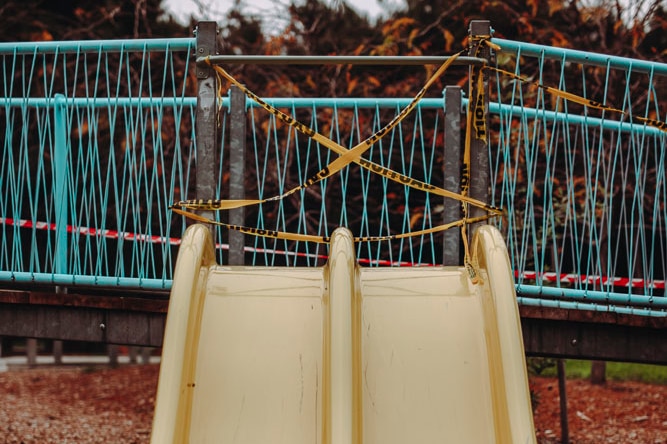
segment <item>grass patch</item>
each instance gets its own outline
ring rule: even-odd
[[[607,365],[607,378],[615,380],[628,380],[667,385],[667,366],[651,365],[645,364],[608,362]]]
[[[607,362],[606,371],[606,376],[608,380],[628,381],[635,381],[656,384],[667,385],[667,366],[645,364],[614,362]],[[590,378],[591,366],[591,361],[579,360],[566,360],[566,377],[569,379],[585,379]],[[540,373],[541,376],[556,377],[557,373],[555,364],[556,360],[553,360],[553,365],[545,367]],[[530,359],[544,359],[542,358],[529,358],[529,369],[531,366]]]

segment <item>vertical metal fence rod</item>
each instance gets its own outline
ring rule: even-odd
[[[558,381],[560,414],[561,436],[561,444],[569,444],[569,436],[568,413],[567,405],[566,382],[566,378],[565,361],[562,359],[557,359],[557,369]]]
[[[196,65],[196,70],[198,82],[197,93],[197,102],[195,127],[196,147],[196,199],[215,199],[218,157],[217,148],[217,79],[213,69],[203,65]],[[207,21],[198,23],[196,33],[197,31],[196,57],[203,57],[217,54],[217,27],[216,22]],[[212,211],[204,211],[201,215],[210,219],[215,219]],[[215,231],[211,225],[210,230],[215,244]]]
[[[61,94],[56,94],[54,104],[54,159],[53,163],[54,191],[55,226],[55,251],[54,272],[57,274],[66,274],[68,271],[68,246],[67,239],[68,207],[69,194],[67,189],[68,163],[69,151],[67,141],[67,109],[66,98]]]
[[[444,189],[457,193],[461,191],[460,183],[461,177],[461,130],[462,96],[461,88],[457,86],[446,86],[445,91],[445,128],[444,151]],[[456,229],[443,231],[443,265],[460,265],[460,245],[461,239],[460,230]],[[461,219],[461,204],[453,199],[444,198],[443,223],[448,223]]]
[[[489,186],[490,182],[488,148],[488,129],[487,132],[487,143],[472,136],[471,151],[471,163],[469,196],[488,203],[489,199]],[[480,38],[491,36],[491,31],[490,22],[486,20],[471,20],[469,27],[469,36],[471,43],[469,54],[489,60],[491,59],[491,53],[489,47],[480,44]],[[488,93],[489,89],[488,74],[484,73],[484,105],[486,124],[487,130],[489,126],[488,110],[489,108],[489,100]],[[470,77],[469,99],[473,105],[472,108],[474,111],[477,98],[477,85],[475,80],[472,75]],[[473,207],[470,210],[470,217],[483,216],[485,213],[483,209]],[[472,235],[474,228],[468,232]],[[477,71],[471,68],[472,73]],[[471,132],[471,127],[466,129]]]
[[[246,138],[246,97],[238,87],[232,86],[230,90],[230,170],[229,199],[245,199],[245,172],[246,148],[245,144]],[[245,261],[244,246],[244,234],[234,230],[229,231],[229,265],[243,265]],[[245,208],[241,208],[230,210],[229,219],[230,224],[239,225],[245,225]]]
[[[69,150],[67,140],[68,125],[67,118],[67,102],[65,96],[58,93],[55,98],[54,109],[54,137],[55,141],[54,154],[54,182],[55,187],[54,204],[56,216],[56,251],[54,268],[55,274],[69,274],[67,233],[69,202],[69,191],[67,185],[69,172],[68,165]],[[59,365],[62,361],[62,341],[53,341],[53,352],[55,363]],[[35,352],[29,350],[29,362],[36,359],[36,341],[31,341],[29,347],[35,347]],[[56,286],[55,290],[56,294],[67,294],[67,288],[62,286]],[[36,364],[35,360],[32,365]]]

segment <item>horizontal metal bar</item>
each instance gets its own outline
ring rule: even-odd
[[[642,123],[633,123],[610,119],[604,119],[583,115],[552,111],[491,102],[489,106],[489,113],[498,114],[504,117],[512,115],[544,120],[551,122],[565,122],[570,124],[621,132],[634,133],[642,132],[648,135],[660,136],[665,133],[659,129]],[[413,100],[409,98],[261,98],[266,102],[275,107],[280,108],[326,107],[347,108],[401,108],[406,106]],[[425,98],[420,101],[417,106],[426,109],[444,109],[446,98]],[[247,107],[261,107],[256,103],[248,100]],[[464,98],[462,102],[462,108],[467,109],[468,99]]]
[[[634,306],[648,309],[663,310],[667,309],[667,297],[616,293],[612,292],[539,286],[527,285],[520,284],[516,286],[517,294],[525,299],[528,298],[544,300],[554,300],[564,302],[577,302],[624,306]],[[667,316],[667,311],[661,311],[663,316]]]
[[[23,283],[55,285],[74,286],[76,285],[115,288],[127,288],[147,290],[171,290],[172,280],[168,279],[151,279],[122,277],[77,275],[46,273],[0,271],[0,282]]]
[[[571,124],[629,133],[643,132],[648,135],[659,136],[663,134],[661,130],[644,124],[565,113],[491,102],[489,108],[489,112],[506,117],[519,116],[544,120],[551,122],[564,122]],[[367,109],[372,108],[403,108],[411,102],[412,98],[261,98],[266,102],[277,108],[307,108],[318,107]],[[115,107],[136,107],[145,108],[162,106],[167,107],[181,106],[192,107],[196,106],[196,97],[178,97],[130,98],[126,97],[110,98],[95,97],[89,98],[65,98],[66,106],[81,108],[92,107],[96,108]],[[0,98],[0,107],[26,108],[46,108],[55,106],[55,98]],[[423,98],[416,107],[423,109],[444,109],[445,102],[444,98]],[[229,99],[225,97],[220,100],[219,105],[224,108],[229,108]],[[252,101],[247,101],[247,108],[257,108],[261,106]],[[463,109],[467,107],[467,99],[463,99]]]
[[[667,298],[630,295],[611,294],[600,292],[521,285],[517,285],[517,299],[520,305],[581,310],[588,310],[657,317],[667,317],[667,311],[661,310],[665,305]],[[84,286],[149,290],[171,290],[172,280],[166,279],[152,279],[56,274],[0,271],[0,282],[42,284],[51,285]],[[552,299],[540,297],[544,295],[560,295],[562,299]],[[615,304],[625,304],[638,306],[620,306]],[[613,300],[607,299],[609,295],[613,296]],[[562,296],[567,293],[570,297]]]
[[[261,99],[273,106],[281,108],[304,108],[321,107],[344,108],[387,108],[404,107],[414,99],[408,98],[278,98],[266,97]],[[67,98],[61,102],[67,106],[80,107],[113,107],[117,106],[130,107],[182,106],[196,106],[196,97],[180,97],[129,98],[125,97],[111,98],[94,97],[90,98]],[[0,98],[0,107],[28,107],[37,108],[52,107],[57,103],[55,98]],[[445,103],[444,98],[424,98],[416,105],[421,108],[443,108]],[[225,108],[229,107],[229,97],[224,97],[219,100],[219,105]],[[247,100],[247,108],[261,107],[255,102]]]
[[[661,317],[667,317],[667,313],[661,311],[629,307],[622,307],[611,305],[553,300],[534,298],[528,298],[520,296],[516,298],[519,305],[527,306],[562,309],[577,310],[581,310],[614,313],[640,316]]]
[[[163,106],[167,107],[178,106],[196,106],[196,97],[155,97],[151,98],[145,97],[138,98],[120,97],[113,98],[91,97],[89,98],[80,97],[61,99],[57,104],[80,108],[92,107],[96,108],[115,107],[150,107]],[[37,108],[44,108],[53,107],[56,103],[56,98],[6,98],[0,97],[0,107],[9,107],[20,108],[24,107]]]
[[[215,55],[207,58],[214,65],[225,64],[251,64],[274,65],[321,65],[342,64],[365,65],[440,65],[452,56],[307,56],[257,55]],[[481,66],[486,63],[486,59],[465,56],[461,56],[454,61],[452,65],[467,66]],[[206,63],[206,57],[197,58],[197,63]]]
[[[503,116],[507,116],[526,117],[536,119],[541,119],[551,122],[558,122],[579,125],[613,131],[629,133],[637,133],[642,132],[648,135],[660,136],[665,134],[662,130],[642,123],[630,123],[630,122],[611,119],[605,119],[577,114],[572,114],[564,112],[556,112],[543,109],[536,109],[517,105],[499,104],[493,101],[489,106],[489,112]]]
[[[188,51],[196,47],[196,38],[166,38],[164,39],[147,39],[113,40],[48,41],[38,42],[0,42],[0,55],[14,55],[18,54],[26,55],[76,53],[129,52],[158,51],[168,50],[175,51]]]
[[[262,100],[271,105],[278,108],[305,108],[320,107],[343,108],[391,108],[404,107],[414,99],[408,98],[262,98]],[[423,98],[416,106],[420,108],[439,108],[444,109],[445,99],[444,98]],[[261,107],[256,102],[248,100],[247,107]]]
[[[492,42],[500,46],[502,52],[511,53],[515,54],[520,52],[521,56],[544,57],[548,59],[577,63],[588,65],[612,68],[635,72],[648,73],[652,72],[659,75],[667,75],[667,64],[656,62],[640,60],[630,58],[563,48],[535,44],[501,39],[493,37]]]

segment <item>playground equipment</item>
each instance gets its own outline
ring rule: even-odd
[[[483,226],[477,230],[471,251],[479,270],[479,282],[474,285],[464,267],[361,268],[356,263],[352,236],[347,229],[337,229],[332,236],[327,264],[322,267],[250,267],[217,265],[209,230],[199,223],[187,229],[178,254],[170,300],[151,442],[334,443],[477,442],[529,443],[535,440],[523,348],[513,278],[504,241],[495,227]]]
[[[8,81],[0,87],[0,119],[7,123],[0,143],[3,159],[0,175],[0,283],[99,287],[161,291],[170,290],[176,252],[186,221],[166,210],[177,199],[195,197],[193,168],[203,152],[203,139],[194,130],[198,105],[187,76],[204,33],[198,31],[197,38],[55,42],[1,42],[0,59]],[[665,132],[635,118],[665,118],[665,104],[660,93],[667,71],[666,64],[493,38],[499,47],[496,67],[621,109],[625,115],[563,103],[558,107],[535,84],[518,82],[498,73],[490,73],[489,113],[491,122],[489,158],[490,196],[483,201],[506,209],[508,217],[498,224],[506,239],[521,305],[659,317],[665,317],[666,235]],[[387,188],[382,178],[354,169],[333,181],[322,181],[321,200],[305,199],[305,205],[282,202],[270,220],[262,211],[247,214],[244,223],[262,229],[330,234],[329,227],[346,225],[359,235],[379,235],[431,227],[441,222],[448,204],[441,199]],[[290,134],[256,104],[231,90],[220,102],[220,168],[210,182],[222,184],[226,174],[240,182],[256,172],[257,196],[268,196],[278,188],[300,183],[326,164],[328,153]],[[423,134],[454,136],[460,114],[447,112],[468,101],[452,90],[450,97],[424,97],[411,117],[364,158],[440,186],[455,176],[441,174],[451,156]],[[266,101],[318,128],[317,114],[334,115],[328,137],[344,146],[358,134],[392,118],[407,98],[317,98],[269,97]],[[225,263],[228,251],[240,252],[247,264],[320,265],[321,248],[306,241],[297,245],[252,238],[229,246],[219,234],[218,260]],[[443,264],[441,237],[429,236],[388,244],[357,243],[357,257],[372,264]],[[256,171],[240,171],[239,163],[229,172],[233,152],[245,153]],[[411,217],[390,218],[390,205],[401,205]],[[244,121],[248,127],[241,137],[231,135]],[[355,192],[371,197],[354,207]],[[395,193],[399,199],[373,199],[387,192]],[[383,224],[370,224],[373,214],[378,213]],[[237,150],[232,141],[247,144]],[[219,185],[211,195],[221,196]],[[296,171],[284,166],[297,163]],[[423,161],[406,163],[407,157]]]
[[[270,197],[306,180],[333,160],[331,152],[297,134],[233,87],[216,99],[209,88],[208,105],[192,94],[195,76],[199,87],[210,85],[215,75],[186,75],[202,54],[215,54],[216,24],[200,23],[196,38],[61,42],[0,43],[0,58],[7,80],[0,88],[0,119],[7,123],[0,142],[3,159],[0,170],[0,284],[9,288],[31,286],[98,293],[98,289],[161,292],[171,289],[176,252],[187,221],[167,209],[177,200],[202,197],[194,185],[210,187],[202,196],[236,199],[250,177],[252,198]],[[580,323],[565,332],[565,322],[543,324],[558,334],[534,335],[533,352],[581,357],[665,361],[661,327],[667,317],[665,244],[667,214],[665,128],[645,124],[650,119],[664,125],[665,102],[660,100],[667,68],[664,64],[491,38],[497,55],[488,88],[489,146],[481,147],[475,179],[488,172],[490,180],[477,183],[488,195],[475,198],[507,210],[507,217],[495,222],[506,238],[519,304],[532,310],[537,320],[548,310],[561,310],[559,319],[607,319],[587,337]],[[385,178],[354,166],[333,180],[323,180],[316,198],[307,193],[243,215],[230,211],[228,222],[265,230],[330,235],[332,227],[344,225],[363,238],[424,230],[452,220],[450,210],[460,215],[460,203],[386,183]],[[364,155],[365,160],[436,186],[459,188],[461,112],[475,95],[448,86],[442,97],[425,97],[408,117]],[[296,117],[340,145],[348,148],[398,114],[409,98],[323,98],[269,97],[264,101]],[[3,334],[57,338],[74,331],[85,336],[68,339],[159,345],[148,339],[128,338],[127,331],[151,331],[153,315],[136,330],[102,320],[91,329],[88,314],[75,316],[81,328],[59,328],[55,322],[33,323],[33,310],[49,314],[39,319],[64,319],[53,307],[33,304],[27,315],[12,295],[3,306]],[[220,263],[322,267],[325,244],[244,237],[218,231],[216,257]],[[364,265],[456,264],[458,259],[456,229],[442,235],[431,234],[398,241],[357,243],[355,257]],[[548,95],[546,86],[606,105],[604,109],[564,101]],[[625,324],[643,328],[640,334],[629,334]],[[321,125],[318,115],[330,116],[330,126]],[[274,64],[279,56],[259,57]],[[551,349],[542,339],[554,337]],[[417,56],[399,62],[418,63]]]

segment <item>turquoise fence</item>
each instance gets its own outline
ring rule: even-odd
[[[188,79],[194,39],[159,40],[14,43],[0,43],[2,79],[0,86],[1,157],[0,166],[0,280],[7,282],[143,286],[144,279],[153,287],[169,287],[177,247],[167,239],[181,234],[183,227],[172,221],[167,207],[177,194],[189,190],[196,160],[193,127],[196,104]]]
[[[116,286],[151,289],[169,289],[180,236],[188,222],[167,209],[172,202],[195,197],[197,150],[194,123],[197,107],[193,55],[196,39],[0,44],[3,79],[0,89],[1,154],[0,175],[0,282],[15,283]],[[523,83],[494,72],[490,73],[490,192],[492,203],[507,209],[507,217],[496,222],[506,236],[521,304],[610,311],[665,316],[664,284],[667,265],[665,132],[638,121],[636,116],[665,121],[666,65],[496,39],[498,68],[621,109],[623,113],[595,110],[554,98],[531,82]],[[279,202],[246,208],[244,219],[246,226],[328,236],[336,226],[347,226],[358,236],[411,232],[444,223],[444,199],[403,187],[353,165],[334,176]],[[301,135],[250,101],[245,101],[245,193],[248,198],[270,197],[303,183],[336,155]],[[442,186],[446,183],[444,141],[454,129],[447,125],[445,94],[434,90],[407,118],[363,156],[409,177]],[[391,120],[410,99],[379,99],[270,98],[266,101],[349,149]],[[427,265],[443,263],[443,234],[434,234],[387,242],[357,244],[359,260],[366,265]],[[326,245],[244,236],[245,263],[260,265],[319,265],[327,258]],[[220,99],[216,197],[230,197],[230,96]],[[228,263],[229,232],[217,229],[219,262]],[[228,221],[228,214],[216,213],[217,220]]]
[[[268,203],[248,210],[246,220],[249,225],[267,229],[329,236],[337,226],[347,226],[357,236],[378,236],[415,231],[443,224],[443,198],[406,187],[354,165],[280,203]],[[248,150],[250,174],[256,177],[257,198],[278,195],[294,186],[305,182],[314,173],[332,161],[337,155],[300,135],[255,105],[249,103],[250,125],[254,149]],[[443,187],[444,153],[442,148],[445,129],[444,112],[445,98],[430,98],[422,100],[414,112],[364,154],[364,158],[404,175]],[[362,99],[318,100],[266,99],[269,103],[279,107],[346,148],[350,149],[390,121],[410,101],[403,99]],[[382,242],[358,242],[356,255],[365,265],[427,265],[442,263],[442,233]],[[261,238],[251,238],[246,240],[251,247],[245,256],[253,264],[278,263],[316,265],[326,258],[326,245]],[[317,116],[334,116],[332,124],[319,126]],[[290,251],[288,257],[277,252]]]
[[[518,75],[601,103],[622,112],[594,109],[558,99],[533,83],[521,83],[498,73],[493,80],[493,134],[497,139],[490,151],[494,203],[507,208],[510,216],[503,224],[522,303],[636,313],[646,308],[664,309],[665,279],[667,272],[667,235],[666,132],[645,123],[641,118],[664,121],[667,116],[667,65],[579,51],[494,39],[502,49],[496,56],[499,67]]]

